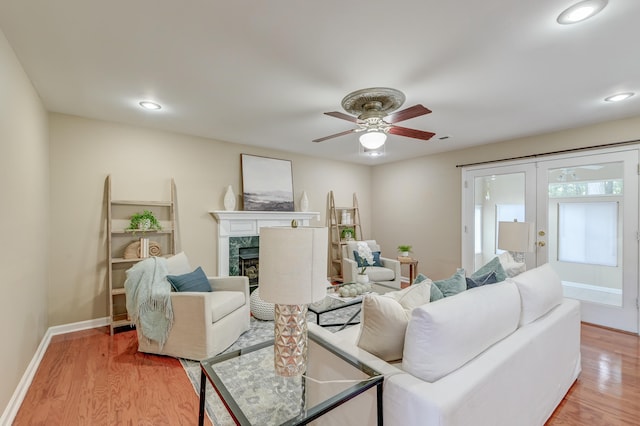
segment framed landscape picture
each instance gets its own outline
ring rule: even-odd
[[[290,160],[284,160],[245,154],[241,154],[241,160],[244,210],[251,211],[294,211],[292,172],[292,164]]]

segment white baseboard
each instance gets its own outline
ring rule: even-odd
[[[31,361],[25,371],[0,419],[0,426],[8,426],[12,424],[19,409],[30,386],[37,370],[50,343],[52,336],[94,328],[101,327],[109,325],[109,317],[96,319],[63,325],[54,326],[47,329]]]

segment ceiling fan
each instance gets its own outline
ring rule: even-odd
[[[377,149],[385,143],[387,133],[424,140],[429,140],[435,133],[398,126],[395,123],[431,113],[429,109],[420,104],[395,112],[405,102],[405,95],[396,89],[388,88],[369,88],[355,91],[344,97],[341,103],[343,108],[354,116],[339,112],[325,112],[326,115],[356,123],[359,127],[313,140],[313,142],[322,142],[329,139],[357,132],[364,132],[359,139],[361,144],[368,149]]]

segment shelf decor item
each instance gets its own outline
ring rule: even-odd
[[[243,206],[246,211],[294,211],[293,185],[292,164],[291,160],[286,160],[241,154]]]
[[[128,231],[132,231],[133,236],[137,232],[142,232],[143,236],[146,231],[158,231],[162,229],[162,227],[159,222],[154,215],[150,210],[145,210],[141,213],[137,213],[133,215],[130,220],[130,224],[128,228],[125,229]]]
[[[231,211],[235,210],[236,203],[236,199],[235,194],[233,190],[232,185],[228,185],[226,192],[224,196],[224,206],[226,211]]]
[[[309,211],[309,200],[306,191],[303,191],[300,201],[300,209],[302,212],[306,212]]]
[[[262,227],[260,233],[260,299],[275,304],[274,333],[274,365],[276,373],[280,376],[289,377],[299,376],[305,373],[307,366],[307,305],[324,299],[328,284],[326,271],[327,265],[328,235],[327,228],[311,227]]]

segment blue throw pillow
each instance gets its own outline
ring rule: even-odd
[[[459,293],[466,290],[467,288],[464,269],[460,268],[457,272],[448,279],[435,281],[433,282],[434,286],[438,288],[441,292],[444,297],[448,297]],[[433,298],[433,291],[432,296]]]
[[[182,275],[167,275],[168,280],[176,291],[181,292],[211,292],[211,287],[205,274],[201,267],[199,267],[190,273]]]
[[[466,279],[467,289],[469,289],[481,286],[488,284],[492,284],[498,282],[496,276],[496,271],[492,271],[484,275],[473,278],[474,277],[467,277]]]
[[[472,274],[471,278],[475,280],[477,278],[483,276],[492,271],[495,271],[496,275],[496,282],[500,282],[505,281],[507,277],[506,273],[503,268],[498,257],[494,257],[493,259]]]
[[[369,265],[365,260],[359,256],[358,252],[354,250],[353,252],[355,261],[357,262],[357,266],[359,267],[370,266],[383,266],[380,257],[381,253],[380,251],[376,251],[372,252],[373,258],[373,265]]]

